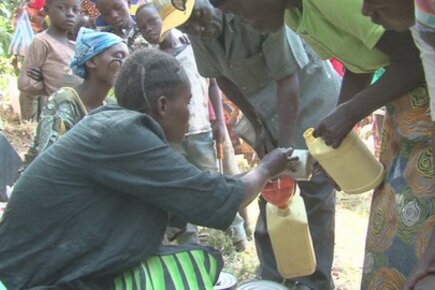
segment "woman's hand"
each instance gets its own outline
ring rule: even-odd
[[[39,82],[43,80],[43,77],[41,71],[37,68],[29,68],[29,70],[27,72],[27,76],[36,81]]]
[[[258,166],[263,168],[267,173],[270,179],[271,178],[278,175],[282,172],[287,170],[294,171],[298,162],[298,157],[291,157],[293,152],[293,148],[277,148],[272,151],[266,155],[264,157],[260,162]]]
[[[322,120],[313,133],[313,137],[321,137],[325,142],[329,146],[336,148],[340,146],[343,140],[348,134],[350,132],[357,121],[352,112],[349,108],[349,106],[345,103],[336,107],[333,112],[329,114],[326,118]]]

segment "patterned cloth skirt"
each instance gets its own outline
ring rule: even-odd
[[[388,104],[382,134],[382,141],[380,159],[386,169],[386,176],[383,184],[374,191],[367,235],[362,284],[361,289],[387,289],[396,290],[403,289],[407,277],[412,271],[425,249],[432,230],[435,225],[435,172],[433,168],[431,143],[432,137],[432,123],[429,106],[430,100],[425,84],[418,87],[406,95]]]

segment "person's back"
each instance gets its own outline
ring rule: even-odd
[[[17,182],[0,226],[1,239],[0,244],[0,279],[11,289],[21,289],[39,285],[59,285],[71,283],[78,289],[81,282],[76,280],[92,272],[92,279],[116,272],[139,263],[156,250],[162,239],[167,221],[167,214],[134,194],[129,194],[133,189],[121,185],[125,175],[110,165],[121,156],[126,170],[142,163],[134,157],[127,158],[123,155],[131,146],[147,150],[163,146],[161,131],[151,119],[141,114],[115,107],[89,117],[74,127],[72,134],[68,133],[31,164]],[[161,191],[152,190],[146,180],[151,180],[157,173],[152,161],[148,160],[148,173],[143,175],[142,187],[151,194],[161,195]],[[126,135],[138,137],[126,143],[123,137]],[[125,258],[125,252],[135,251],[136,255]],[[94,285],[92,289],[108,289]],[[117,185],[111,182],[118,178]],[[36,219],[39,226],[33,225]],[[145,240],[147,246],[142,246]]]

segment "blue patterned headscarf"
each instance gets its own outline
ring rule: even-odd
[[[79,32],[76,41],[76,46],[75,55],[70,65],[74,73],[78,76],[82,78],[86,77],[85,63],[89,60],[113,46],[124,41],[119,37],[113,33],[103,32],[98,32],[94,30],[82,27]]]

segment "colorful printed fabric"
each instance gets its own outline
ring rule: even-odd
[[[367,236],[362,285],[361,289],[403,289],[407,277],[412,271],[425,249],[432,230],[435,225],[435,172],[432,165],[432,153],[431,146],[432,126],[429,108],[429,96],[425,85],[415,89],[407,96],[402,97],[387,105],[387,110],[382,135],[382,142],[380,159],[386,169],[385,183],[374,192]]]
[[[81,12],[86,15],[92,19],[94,19],[98,16],[101,15],[96,7],[95,3],[90,0],[82,0],[81,3]]]
[[[175,290],[190,289],[201,289],[206,290],[213,289],[223,265],[221,254],[216,250],[210,247],[204,247],[192,245],[173,247],[175,246],[162,247],[156,255],[151,257],[146,261],[117,277],[114,281],[113,290],[150,290],[171,289]],[[162,249],[167,252],[162,254]],[[186,247],[191,249],[186,251]]]
[[[73,88],[65,87],[59,90],[50,97],[47,104],[44,108],[41,114],[40,120],[36,129],[32,144],[28,152],[25,157],[24,168],[26,168],[35,158],[58,140],[87,114],[87,110],[77,93]]]
[[[435,28],[435,0],[416,0],[415,3],[415,13],[417,22],[425,26]]]

